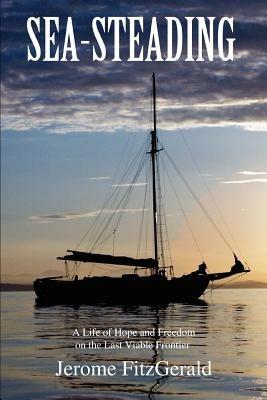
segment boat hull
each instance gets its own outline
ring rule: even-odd
[[[37,296],[37,304],[41,305],[58,304],[72,304],[76,305],[100,303],[113,304],[161,304],[175,302],[180,302],[193,301],[199,298],[207,288],[209,281],[208,275],[185,275],[185,276],[168,280],[163,277],[142,277],[134,276],[130,278],[95,277],[78,280],[38,279],[34,282],[34,289]]]

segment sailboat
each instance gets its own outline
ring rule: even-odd
[[[156,89],[155,73],[152,77],[152,98],[153,128],[150,135],[148,156],[151,162],[152,200],[152,219],[153,255],[149,258],[136,258],[116,255],[74,250],[67,250],[66,254],[57,258],[65,262],[66,270],[66,276],[55,276],[36,279],[33,284],[38,304],[90,304],[97,303],[112,304],[116,303],[123,304],[167,304],[173,302],[190,302],[199,299],[206,290],[210,282],[219,280],[240,274],[244,274],[250,271],[237,257],[233,251],[234,264],[228,272],[208,273],[206,263],[202,262],[195,271],[179,277],[174,276],[173,266],[164,264],[163,248],[159,249],[161,242],[161,226],[159,204],[158,165],[159,153],[163,150],[159,145],[157,130]],[[70,276],[68,263],[73,263],[76,268],[78,263],[89,263],[132,267],[134,271],[118,277],[114,276],[86,276],[80,279],[77,273]],[[141,276],[136,272],[141,269],[150,272]]]

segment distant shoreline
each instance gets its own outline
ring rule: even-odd
[[[225,282],[225,285],[221,287],[218,284],[218,288],[225,289],[267,289],[267,282],[262,282],[249,280],[249,281],[236,282],[227,284],[227,282]],[[215,289],[217,285],[214,282],[213,286]],[[209,285],[210,289],[212,286],[213,285]]]
[[[226,284],[223,286],[219,288],[221,289],[267,289],[267,283],[265,282],[250,281],[247,281],[243,282],[239,282]],[[1,283],[0,286],[0,291],[2,292],[23,291],[33,291],[33,285],[31,284],[9,283]],[[217,285],[212,286],[215,288],[216,286]]]
[[[33,285],[31,284],[24,284],[6,283],[1,283],[0,287],[0,291],[2,292],[17,291],[33,291]]]

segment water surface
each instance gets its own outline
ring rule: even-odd
[[[114,306],[110,307],[98,306],[88,306],[74,307],[58,306],[43,308],[35,306],[33,292],[14,292],[2,293],[2,398],[15,400],[48,399],[114,399],[118,400],[137,399],[169,400],[180,399],[192,400],[221,399],[225,400],[252,399],[256,400],[267,398],[267,348],[266,344],[267,330],[267,291],[263,289],[215,290],[211,296],[207,294],[205,301],[195,304],[171,304],[166,307],[154,307],[144,306],[132,307]],[[75,349],[76,342],[88,343],[88,338],[76,338],[72,336],[75,329],[92,328],[103,330],[116,327],[124,329],[137,331],[162,328],[169,330],[192,330],[196,332],[196,336],[188,338],[161,338],[163,343],[186,342],[190,344],[188,349],[144,349],[126,349],[123,344],[121,349]],[[212,376],[202,377],[159,377],[121,376],[121,365],[124,360],[137,360],[146,364],[152,364],[161,360],[166,360],[172,365],[193,365],[199,360],[203,365],[210,359],[212,363]],[[87,364],[116,365],[119,371],[116,376],[56,377],[58,359],[67,364]],[[96,340],[103,345],[105,340],[112,344],[122,342],[123,338],[115,337],[107,338],[102,335]],[[146,338],[153,346],[157,337]],[[135,337],[130,339],[139,342],[141,337]]]

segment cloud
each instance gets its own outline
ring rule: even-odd
[[[149,184],[146,182],[142,182],[144,183],[131,183],[117,184],[113,184],[110,186],[115,187],[129,187],[133,186],[136,187],[145,186]]]
[[[54,214],[50,214],[31,216],[28,218],[32,221],[39,222],[52,222],[64,220],[70,220],[84,218],[94,218],[98,216],[100,214],[104,215],[105,214],[111,214],[122,213],[133,214],[138,213],[143,211],[143,209],[135,208],[131,208],[133,209],[128,209],[106,210],[97,210],[89,212],[83,213],[74,213],[72,212],[68,213]]]
[[[238,174],[249,175],[253,175],[251,176],[256,175],[267,175],[267,172],[263,172],[262,170],[262,172],[250,171],[241,171],[237,173],[240,173]]]
[[[108,176],[98,176],[94,177],[89,177],[88,180],[97,181],[104,180],[108,180],[112,179]]]
[[[267,183],[267,179],[261,178],[258,178],[254,179],[241,180],[231,181],[225,181],[219,183],[228,184],[238,184],[255,183]]]
[[[266,65],[267,61],[266,44],[267,13],[261,0],[224,1],[216,0],[179,0],[179,15],[176,0],[169,0],[165,2],[158,0],[151,2],[140,0],[129,2],[118,0],[117,2],[77,1],[38,2],[31,0],[21,0],[20,3],[7,0],[2,2],[3,12],[2,36],[3,40],[2,51],[2,128],[8,130],[62,133],[75,132],[106,132],[142,130],[148,130],[150,115],[150,102],[151,72],[155,70],[157,82],[159,126],[163,129],[170,130],[206,126],[238,126],[248,130],[267,131],[267,74]],[[29,41],[26,28],[27,17],[34,15],[53,15],[61,17],[61,30],[59,35],[60,49],[64,38],[64,25],[67,16],[73,16],[77,43],[88,36],[90,19],[98,14],[102,16],[121,15],[129,16],[144,15],[148,27],[151,16],[158,16],[161,45],[166,48],[166,28],[164,24],[164,16],[192,16],[213,15],[219,18],[223,15],[234,16],[235,58],[234,62],[224,62],[216,59],[212,62],[131,62],[110,62],[113,45],[113,36],[105,36],[108,53],[108,60],[100,63],[90,63],[91,50],[81,52],[81,61],[77,63],[27,62],[26,52]],[[121,35],[121,56],[125,57],[128,47],[127,35]],[[148,37],[149,29],[145,28],[141,40],[146,44]]]

